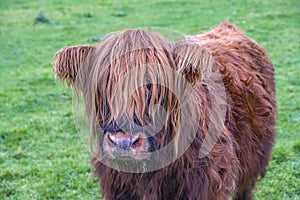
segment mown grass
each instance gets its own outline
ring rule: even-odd
[[[233,1],[174,1],[170,0],[158,1],[94,1],[70,0],[62,1],[54,0],[50,1],[40,0],[0,0],[0,32],[1,36],[0,63],[0,199],[100,199],[97,180],[91,175],[90,161],[91,156],[79,139],[73,121],[70,91],[53,78],[53,54],[62,47],[70,45],[87,44],[95,44],[93,38],[100,37],[110,32],[124,29],[130,27],[157,27],[168,28],[189,34],[210,28],[223,21],[228,20],[238,25],[260,44],[268,50],[276,68],[277,96],[279,107],[279,116],[277,128],[278,136],[269,170],[265,178],[257,187],[255,199],[300,199],[300,82],[300,2],[296,0],[285,1],[275,0]],[[53,24],[38,23],[33,26],[34,18],[41,10]]]

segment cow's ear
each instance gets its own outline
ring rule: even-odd
[[[85,46],[81,45],[83,46],[74,46],[66,47],[58,51],[55,55],[55,73],[58,78],[62,81],[66,81],[69,86],[74,84],[78,70],[88,57],[95,51],[95,47],[93,46]]]
[[[177,66],[178,71],[182,73],[182,74],[186,79],[192,86],[204,79],[207,75],[214,71],[214,63],[213,58],[209,51],[194,40],[190,39],[183,39],[185,40],[178,41],[175,45],[173,52],[174,52],[175,62]]]

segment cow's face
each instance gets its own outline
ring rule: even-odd
[[[212,60],[210,54],[198,45],[191,41],[182,40],[173,45],[157,34],[142,30],[126,30],[108,38],[95,47],[91,46],[79,46],[64,48],[56,54],[55,72],[60,79],[66,81],[82,94],[86,108],[85,113],[88,119],[92,135],[92,139],[96,138],[97,150],[94,155],[100,159],[106,158],[114,160],[149,160],[154,163],[153,170],[164,167],[183,154],[189,146],[196,133],[199,121],[199,104],[197,95],[193,96],[192,91],[200,81],[212,68]]]
[[[122,99],[127,91],[123,90],[120,95],[102,94],[96,110],[99,126],[101,130],[96,133],[101,135],[99,137],[100,150],[104,156],[113,159],[125,160],[132,159],[138,160],[149,159],[151,158],[151,153],[160,149],[170,142],[176,134],[176,127],[175,118],[178,118],[178,104],[175,95],[166,88],[161,86],[154,86],[150,84],[146,86],[141,87],[130,95],[129,100]],[[104,89],[98,92],[108,92],[109,94],[110,89]],[[169,100],[174,103],[170,105]],[[152,93],[156,91],[156,95]],[[114,98],[109,97],[114,96]]]

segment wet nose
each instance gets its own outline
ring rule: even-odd
[[[132,135],[121,133],[108,133],[108,138],[112,144],[124,150],[128,150],[132,147],[136,146],[138,144],[139,140],[140,139],[138,134],[134,135]]]

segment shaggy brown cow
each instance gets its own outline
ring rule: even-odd
[[[275,123],[277,112],[275,93],[274,70],[265,50],[260,47],[236,26],[226,22],[208,31],[192,36],[187,36],[174,43],[169,43],[158,34],[145,30],[126,30],[111,36],[96,46],[75,46],[62,49],[56,55],[55,72],[60,79],[75,87],[77,91],[83,95],[86,107],[86,116],[90,123],[92,139],[98,141],[92,164],[99,178],[103,196],[107,199],[193,199],[213,200],[234,199],[253,199],[253,189],[259,177],[263,177],[266,172],[275,136]],[[226,93],[222,97],[222,87]]]

